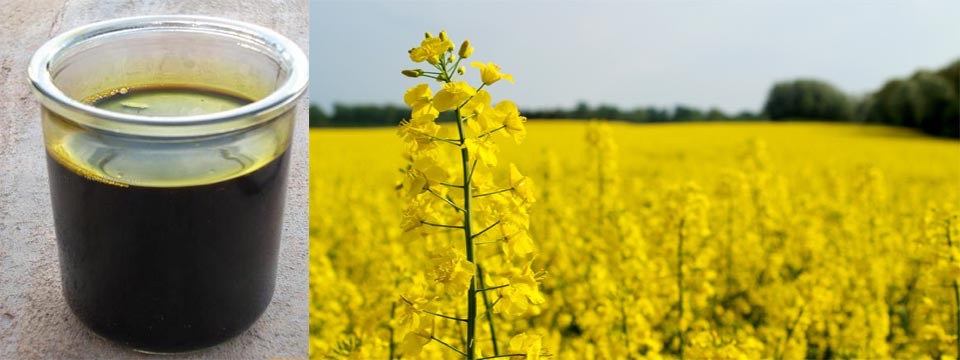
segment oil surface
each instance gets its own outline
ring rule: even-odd
[[[148,116],[180,116],[199,115],[225,111],[251,103],[251,100],[217,91],[205,89],[180,87],[179,86],[163,87],[124,88],[116,89],[104,94],[92,97],[86,101],[99,108],[116,112]]]
[[[195,350],[218,344],[244,331],[261,315],[270,301],[274,289],[287,173],[287,150],[265,163],[249,163],[242,175],[221,181],[196,185],[154,187],[97,179],[98,175],[76,171],[77,167],[63,161],[64,155],[48,152],[48,169],[60,259],[64,295],[71,309],[86,326],[106,338],[136,349],[154,352],[177,352]],[[161,93],[133,97],[128,93],[96,103],[103,106],[132,101],[157,109]],[[145,166],[156,166],[149,156],[119,152],[113,157],[133,156]],[[177,171],[161,168],[156,171]]]

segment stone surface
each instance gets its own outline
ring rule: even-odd
[[[250,22],[271,28],[295,41],[306,51],[308,43],[308,0],[280,1],[213,0],[201,1],[152,1],[72,0],[68,1],[16,0],[4,2],[0,9],[0,359],[81,358],[144,358],[149,356],[133,352],[99,338],[84,328],[68,309],[61,295],[56,243],[53,227],[38,106],[27,79],[26,70],[30,57],[41,44],[53,36],[74,27],[97,21],[126,16],[168,14],[193,14],[215,16]],[[162,357],[166,359],[192,358],[257,359],[306,357],[308,340],[307,219],[308,198],[307,185],[307,102],[303,99],[296,125],[277,288],[272,301],[266,312],[251,329],[233,340],[210,349],[193,353]]]

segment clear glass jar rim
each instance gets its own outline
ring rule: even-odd
[[[55,112],[68,112],[75,121],[79,117],[94,118],[101,122],[115,122],[121,125],[160,128],[220,125],[236,120],[247,119],[240,129],[255,125],[289,109],[306,90],[308,78],[308,61],[302,50],[289,39],[267,28],[243,22],[213,17],[188,15],[156,15],[121,18],[94,23],[75,28],[52,38],[37,50],[28,66],[28,76],[35,90],[48,107]],[[50,68],[66,50],[98,37],[124,32],[147,31],[162,29],[178,29],[197,30],[210,34],[240,37],[247,41],[255,42],[273,50],[275,55],[289,67],[289,73],[280,86],[265,97],[243,106],[230,110],[208,114],[185,116],[148,116],[113,112],[101,109],[69,97],[54,84]],[[114,132],[116,130],[94,125],[102,130]],[[225,128],[233,132],[239,128]]]

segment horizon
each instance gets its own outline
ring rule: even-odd
[[[775,82],[799,79],[815,79],[828,82],[850,96],[861,96],[878,89],[889,79],[907,77],[919,70],[934,70],[960,59],[960,51],[950,47],[960,42],[960,26],[949,15],[960,12],[960,4],[937,1],[904,4],[891,2],[865,3],[856,1],[804,3],[796,1],[757,2],[733,1],[720,4],[699,1],[583,4],[566,2],[547,6],[541,2],[493,3],[497,16],[485,18],[487,27],[470,21],[450,21],[447,12],[482,13],[491,11],[489,3],[446,4],[440,11],[434,2],[380,3],[325,1],[311,3],[311,48],[350,49],[348,56],[313,55],[310,91],[311,103],[329,113],[335,103],[351,105],[400,105],[404,90],[423,81],[402,77],[400,70],[418,67],[407,58],[406,50],[419,44],[410,41],[429,31],[435,34],[444,28],[456,43],[468,38],[477,49],[470,61],[497,59],[504,72],[515,74],[517,84],[498,84],[501,97],[514,99],[524,109],[570,109],[582,101],[590,106],[611,105],[623,110],[652,107],[669,110],[681,105],[707,110],[715,107],[726,113],[761,112],[768,92]],[[785,22],[819,24],[813,27],[781,26]],[[465,79],[476,84],[476,71],[469,67]]]

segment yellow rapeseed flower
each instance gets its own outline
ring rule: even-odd
[[[434,318],[430,317],[421,322],[421,325],[418,329],[411,331],[405,335],[399,347],[400,353],[406,356],[413,357],[418,357],[424,346],[430,342],[433,336],[435,324],[434,323]]]
[[[420,84],[407,90],[404,96],[404,102],[412,108],[411,116],[415,118],[424,114],[433,114],[435,119],[439,115],[439,111],[432,105],[432,92],[427,84]]]
[[[538,284],[528,263],[523,269],[521,273],[510,276],[509,281],[509,285],[498,290],[500,296],[500,300],[494,307],[494,313],[505,313],[511,316],[519,316],[524,314],[531,304],[536,305],[542,304],[545,300],[539,289]]]
[[[423,40],[420,46],[412,49],[408,51],[411,60],[415,62],[421,62],[426,61],[431,64],[437,65],[441,57],[446,52],[454,48],[453,42],[448,38],[442,39],[438,37],[428,37]]]
[[[433,185],[448,181],[452,175],[445,164],[435,157],[422,157],[417,159],[413,162],[412,167],[425,177],[429,183]]]
[[[435,280],[443,285],[446,292],[452,296],[463,296],[469,288],[476,270],[474,264],[468,261],[459,253],[453,248],[446,248],[435,253],[431,257],[434,265],[433,272]]]
[[[445,111],[454,110],[477,93],[475,88],[474,88],[464,81],[453,83],[445,83],[433,99],[433,104],[436,109],[442,112]]]
[[[494,114],[482,115],[486,112],[496,110],[491,106],[492,96],[485,90],[479,90],[472,99],[469,100],[461,109],[461,116],[467,119],[466,124],[473,130],[479,132],[490,130],[493,127],[489,127],[491,123],[486,120],[488,116]]]
[[[500,227],[502,235],[504,239],[502,246],[505,255],[509,259],[520,257],[525,257],[534,251],[534,246],[533,241],[525,229],[518,226],[513,221],[502,221]]]
[[[510,166],[510,174],[509,176],[510,184],[514,193],[518,195],[523,201],[531,203],[535,201],[534,193],[535,191],[532,179],[521,174],[515,164],[511,163]]]
[[[502,123],[509,135],[519,144],[525,139],[526,133],[526,117],[521,116],[517,107],[512,101],[505,100],[498,103],[496,107],[503,117]]]
[[[471,158],[478,159],[484,165],[488,167],[497,166],[496,148],[493,143],[485,139],[467,139],[464,144],[463,147],[467,149]]]
[[[502,79],[507,79],[509,82],[514,83],[513,77],[509,74],[501,73],[499,66],[491,62],[484,64],[481,62],[473,62],[470,67],[475,67],[480,69],[481,79],[484,84],[489,86]]]
[[[400,302],[399,320],[401,327],[410,331],[416,331],[422,329],[421,322],[423,318],[429,316],[421,311],[430,303],[425,281],[422,275],[414,278],[414,281],[404,294]]]
[[[511,360],[539,360],[542,347],[542,336],[536,335],[529,335],[525,333],[521,333],[510,339],[509,346],[510,352],[524,354],[524,356],[514,356],[509,359]]]
[[[430,201],[425,198],[419,199],[415,198],[411,200],[411,205],[405,209],[401,221],[401,228],[405,233],[410,232],[415,229],[422,226],[424,221],[431,222],[436,221],[436,213]]]
[[[405,120],[401,121],[398,134],[405,142],[409,151],[413,152],[435,148],[436,144],[433,138],[438,134],[441,129],[439,125],[434,122],[436,115],[428,113],[418,116],[411,120]]]

